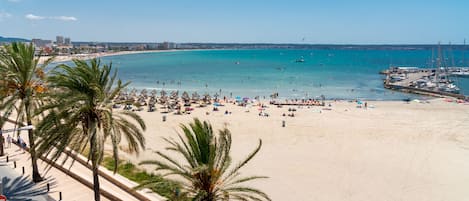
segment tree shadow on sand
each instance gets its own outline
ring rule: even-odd
[[[40,196],[44,197],[44,201],[48,200],[52,200],[47,194],[47,182],[42,182],[37,184],[31,181],[28,177],[24,176],[20,176],[13,179],[9,178],[3,178],[3,191],[4,195],[8,198],[8,201],[28,201],[39,200],[36,196]],[[55,179],[48,178],[47,180],[50,186],[50,190],[57,186]]]

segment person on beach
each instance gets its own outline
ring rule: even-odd
[[[20,148],[20,150],[24,147],[22,146],[24,141],[23,140],[20,135],[18,135],[17,142],[17,144]],[[24,149],[23,152],[24,154]]]
[[[12,139],[12,138],[9,134],[7,137],[7,143],[9,149],[11,147]]]
[[[23,149],[23,153],[25,153],[27,146],[27,144],[23,141],[21,144],[21,148]]]

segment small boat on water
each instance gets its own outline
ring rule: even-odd
[[[298,63],[302,63],[305,62],[304,57],[301,57],[294,62]]]

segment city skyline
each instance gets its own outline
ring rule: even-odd
[[[69,2],[54,0],[43,2],[35,0],[0,0],[0,26],[11,28],[0,31],[0,36],[11,37],[53,39],[58,35],[67,35],[75,41],[127,42],[153,42],[172,41],[180,43],[190,42],[209,43],[294,43],[317,44],[425,44],[446,43],[461,44],[469,35],[469,29],[463,25],[469,20],[469,15],[465,14],[464,8],[469,7],[469,2],[459,1],[444,2],[436,1],[405,1],[381,2],[366,0],[350,2],[338,0],[325,2],[315,1],[271,2],[251,2],[247,1],[227,2],[210,1],[192,2],[171,1],[171,2],[158,1],[118,2],[105,1],[93,2],[89,1]]]

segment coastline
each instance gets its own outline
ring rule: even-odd
[[[52,64],[55,63],[67,62],[72,60],[75,59],[82,59],[87,60],[95,58],[124,55],[136,54],[155,53],[172,52],[187,51],[191,51],[212,50],[226,50],[224,49],[172,49],[170,50],[149,50],[133,51],[129,51],[107,52],[94,53],[86,54],[81,54],[63,55],[55,56],[54,61],[53,59]],[[53,56],[41,56],[39,62],[41,64],[45,62],[46,60],[51,58]]]
[[[265,191],[274,200],[328,200],[333,201],[350,200],[354,201],[369,200],[426,200],[430,201],[447,200],[464,200],[469,194],[464,187],[469,185],[469,161],[465,160],[468,154],[469,139],[465,134],[469,129],[469,125],[463,123],[469,113],[469,102],[458,103],[452,99],[425,97],[422,102],[413,100],[407,102],[395,100],[366,101],[368,106],[366,109],[356,102],[348,100],[326,100],[325,106],[289,106],[277,107],[268,103],[268,99],[261,99],[260,104],[266,104],[267,108],[260,108],[255,104],[244,108],[228,102],[223,102],[224,106],[218,107],[220,111],[213,111],[213,104],[200,108],[193,104],[191,114],[178,115],[171,113],[166,113],[163,105],[157,105],[157,112],[147,112],[145,108],[137,112],[147,124],[147,129],[144,133],[148,146],[138,156],[122,153],[122,158],[136,164],[142,161],[158,158],[155,151],[163,151],[167,145],[162,138],[177,138],[181,124],[186,124],[197,118],[210,122],[216,131],[226,126],[233,134],[233,161],[238,161],[244,158],[260,139],[264,142],[261,151],[243,171],[243,175],[266,175],[270,179],[253,182],[253,186]],[[159,52],[181,51],[185,50],[129,51],[87,55],[84,59],[131,54]],[[154,166],[139,166],[150,172],[154,170]],[[270,115],[266,116],[259,115],[261,110]],[[121,150],[126,150],[126,146],[121,146]],[[288,116],[294,112],[294,117]],[[281,126],[284,121],[286,126]],[[64,59],[74,59],[70,57]]]

